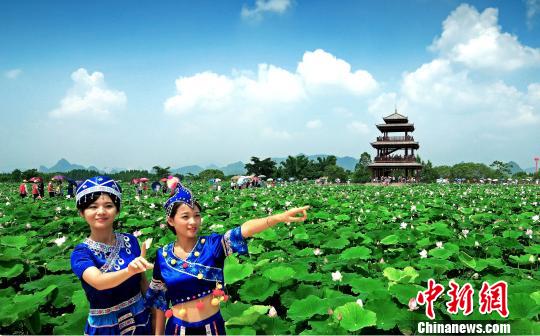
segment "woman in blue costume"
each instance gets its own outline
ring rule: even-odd
[[[229,298],[224,291],[223,267],[225,257],[232,253],[247,254],[247,245],[245,238],[250,237],[281,222],[300,222],[306,219],[308,206],[292,209],[286,212],[263,218],[250,220],[228,231],[223,235],[213,233],[207,236],[198,236],[197,234],[201,226],[201,208],[189,190],[178,184],[174,194],[164,205],[167,215],[167,223],[176,236],[176,240],[157,250],[152,280],[146,294],[147,304],[155,308],[155,334],[178,335],[202,334],[209,335],[225,335],[224,321],[220,313],[219,304]],[[165,318],[169,319],[165,327]]]
[[[154,267],[145,258],[146,246],[140,249],[137,239],[132,234],[113,232],[113,222],[120,211],[121,199],[121,188],[115,181],[108,177],[98,176],[85,181],[77,188],[76,197],[77,208],[90,227],[90,236],[74,248],[71,257],[72,270],[80,280],[90,305],[90,310],[84,333],[90,335],[151,334],[152,330],[149,311],[145,306],[142,294],[148,286],[143,272]]]

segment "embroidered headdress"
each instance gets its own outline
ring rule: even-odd
[[[187,205],[193,209],[196,204],[200,208],[199,204],[198,204],[193,196],[191,191],[183,186],[182,184],[178,183],[175,190],[174,194],[168,199],[164,205],[166,211],[167,217],[170,217],[173,208],[176,203],[183,203]]]
[[[121,188],[114,180],[109,177],[105,176],[97,176],[86,180],[77,187],[76,194],[76,203],[78,208],[80,204],[86,203],[87,196],[88,198],[95,193],[107,193],[114,196],[118,199],[118,206],[119,208],[121,197]]]

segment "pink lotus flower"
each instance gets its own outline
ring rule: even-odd
[[[320,248],[315,248],[313,252],[315,256],[318,256],[322,254],[322,250],[321,252]]]
[[[276,309],[272,306],[271,305],[270,311],[269,309],[268,316],[271,318],[273,318],[278,316]]]
[[[140,230],[136,230],[138,231],[133,232],[133,235],[136,237],[138,237],[142,235],[142,231]]]
[[[418,305],[417,304],[416,298],[411,298],[409,301],[408,305],[409,309],[409,311],[413,311],[419,309]]]

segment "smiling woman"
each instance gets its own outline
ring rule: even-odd
[[[201,226],[201,207],[194,198],[190,190],[178,184],[173,196],[165,204],[168,226],[176,234],[176,240],[157,250],[153,279],[146,293],[146,298],[149,305],[155,308],[155,334],[180,335],[202,334],[225,335],[225,325],[219,309],[220,302],[228,301],[228,296],[225,292],[223,270],[225,257],[233,253],[248,254],[248,249],[246,239],[281,222],[303,222],[307,217],[308,206],[293,209],[268,217],[250,220],[222,235],[214,233],[207,236],[198,236],[197,234]],[[169,318],[165,327],[165,317]]]
[[[113,231],[113,223],[120,211],[121,201],[121,189],[117,183],[109,177],[98,176],[85,181],[77,188],[76,203],[80,214],[86,221],[90,228],[90,236],[74,248],[71,257],[72,270],[80,280],[90,305],[90,311],[84,332],[90,335],[107,334],[111,335],[128,334],[149,334],[151,331],[149,310],[144,307],[141,292],[147,289],[147,282],[140,274],[154,266],[145,260],[146,246],[140,249],[137,239],[132,235]]]

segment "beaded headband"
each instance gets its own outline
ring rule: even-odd
[[[177,184],[174,194],[168,199],[164,205],[166,211],[167,217],[170,217],[173,207],[177,203],[183,203],[187,205],[193,209],[195,205],[195,200],[193,196],[191,191],[179,183]]]
[[[76,203],[78,204],[82,201],[86,201],[86,196],[95,193],[101,192],[105,192],[111,194],[115,196],[121,201],[121,188],[114,180],[109,177],[105,176],[96,176],[86,180],[81,184],[77,187],[76,194]]]

